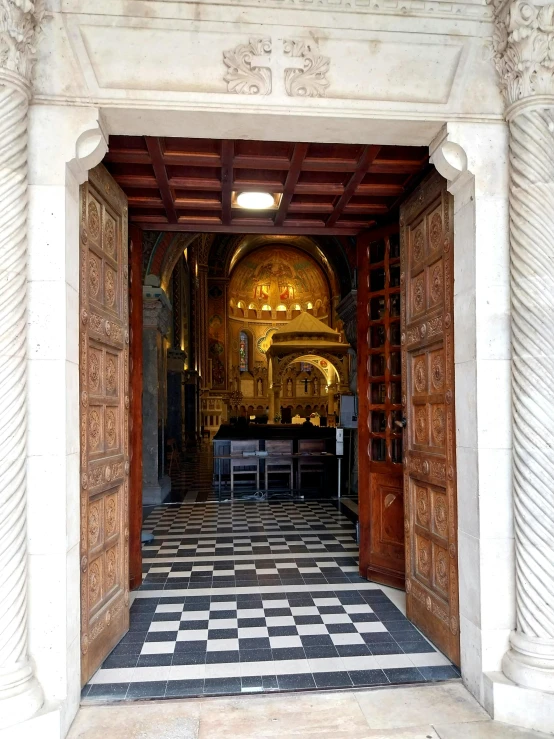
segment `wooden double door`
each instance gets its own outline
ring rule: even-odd
[[[453,224],[452,201],[443,178],[433,172],[401,207],[399,225],[364,234],[358,241],[358,331],[360,573],[372,581],[406,589],[408,617],[455,663],[459,664],[459,627],[454,390],[453,292]]]
[[[127,202],[125,195],[103,167],[99,166],[89,173],[89,181],[81,187],[80,252],[80,437],[81,506],[81,677],[84,684],[129,628],[129,350]]]

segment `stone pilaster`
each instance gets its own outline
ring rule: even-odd
[[[26,471],[27,416],[26,395],[27,351],[26,343],[27,299],[26,293],[27,271],[27,139],[28,107],[31,94],[30,80],[34,58],[34,42],[43,16],[42,3],[0,0],[0,729],[28,719],[42,706],[43,697],[28,656],[27,612]]]
[[[495,60],[506,102],[510,133],[510,214],[512,361],[513,475],[516,572],[516,629],[510,636],[511,647],[502,662],[505,675],[520,686],[554,693],[554,3],[537,5],[516,0],[496,5]]]
[[[210,248],[213,241],[213,234],[202,234],[195,243],[194,247],[195,269],[196,273],[194,283],[195,289],[193,298],[195,302],[195,316],[196,320],[195,333],[197,364],[197,371],[200,378],[200,384],[201,390],[208,390],[211,384],[211,377],[209,377],[208,348],[208,265]]]
[[[170,489],[170,481],[163,477],[164,442],[161,430],[163,426],[162,409],[160,405],[160,374],[163,345],[162,339],[169,331],[171,312],[170,304],[161,288],[144,287],[143,292],[143,504],[152,505],[162,503]]]

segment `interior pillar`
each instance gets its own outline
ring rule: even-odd
[[[34,715],[43,704],[43,695],[28,657],[27,589],[28,565],[26,518],[27,500],[26,470],[27,432],[27,226],[28,204],[27,151],[28,106],[31,94],[30,80],[32,65],[30,50],[41,13],[29,3],[30,10],[19,10],[12,27],[0,28],[0,41],[8,53],[0,55],[0,201],[4,205],[0,210],[0,729],[24,721]],[[27,40],[20,44],[20,37]]]
[[[156,505],[162,503],[171,488],[169,479],[163,477],[164,444],[160,444],[160,421],[159,390],[161,365],[162,339],[168,334],[171,315],[170,304],[161,288],[144,287],[143,304],[143,505]],[[163,419],[160,420],[163,428]]]

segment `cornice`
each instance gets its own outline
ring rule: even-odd
[[[234,7],[275,8],[285,11],[308,11],[321,14],[328,13],[376,15],[389,16],[393,15],[437,18],[451,18],[490,22],[493,16],[493,10],[484,2],[480,4],[468,2],[448,2],[444,0],[318,0],[317,5],[311,0],[143,0],[143,5],[151,7],[156,17],[181,17],[180,7],[193,4],[198,6],[211,5]],[[82,12],[80,0],[74,0],[75,9],[71,1],[65,3],[64,12]],[[116,8],[117,4],[110,0],[110,5],[103,12],[119,14]]]
[[[29,95],[29,86],[36,57],[36,43],[45,15],[44,0],[0,0],[0,83],[13,87],[22,87]]]
[[[494,62],[499,76],[499,86],[511,115],[529,107],[544,107],[545,103],[554,93],[554,3],[538,4],[524,0],[490,0],[495,12],[495,25],[493,37]]]

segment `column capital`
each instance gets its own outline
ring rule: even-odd
[[[493,57],[499,77],[499,86],[506,102],[508,119],[528,108],[541,108],[554,106],[554,3],[529,0],[489,0],[495,9],[495,29],[493,35]]]
[[[44,0],[0,0],[0,84],[18,89],[30,97],[31,89],[30,82],[33,69],[36,59],[36,40],[41,28],[45,15]]]
[[[145,329],[154,328],[158,330],[163,336],[167,335],[170,326],[171,314],[171,304],[164,292],[161,288],[155,288],[148,286],[143,286],[143,325]]]

